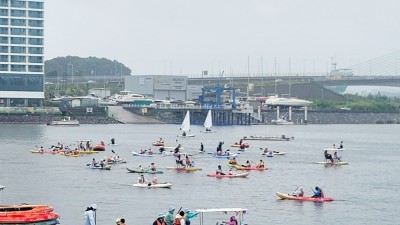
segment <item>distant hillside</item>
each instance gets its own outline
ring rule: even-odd
[[[111,60],[104,58],[91,57],[83,58],[75,56],[68,56],[66,57],[59,57],[49,60],[45,61],[45,72],[46,76],[53,77],[60,77],[67,76],[71,74],[72,70],[74,71],[74,76],[110,76],[131,75],[131,69],[127,67],[123,64],[115,60]]]

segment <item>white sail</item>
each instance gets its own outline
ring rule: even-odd
[[[190,113],[188,110],[184,119],[180,129],[183,131],[188,132],[190,131]]]
[[[209,110],[203,126],[207,129],[211,129],[212,125],[212,117],[211,110]]]

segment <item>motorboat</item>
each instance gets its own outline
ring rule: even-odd
[[[293,125],[294,123],[293,121],[289,121],[284,118],[282,118],[275,120],[271,120],[271,123],[277,125]]]
[[[267,105],[278,106],[285,106],[302,107],[308,107],[313,102],[305,100],[294,98],[286,98],[275,96],[270,96],[265,100],[265,104]]]
[[[78,120],[76,119],[70,119],[72,118],[67,116],[65,117],[64,117],[60,120],[53,120],[47,125],[54,126],[79,126],[80,124]]]

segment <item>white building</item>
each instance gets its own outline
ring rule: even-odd
[[[0,0],[0,106],[25,107],[30,107],[41,106],[44,98],[44,59],[43,55],[44,49],[44,0]]]

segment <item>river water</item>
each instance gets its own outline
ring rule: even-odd
[[[188,208],[192,209],[207,208],[240,207],[250,209],[244,218],[250,224],[399,224],[398,205],[400,196],[396,191],[400,190],[399,137],[399,125],[313,125],[273,126],[269,125],[216,127],[219,132],[210,134],[200,133],[201,126],[192,126],[192,132],[197,136],[193,138],[176,138],[179,131],[179,125],[82,125],[78,127],[53,127],[42,125],[0,125],[0,135],[2,146],[0,158],[0,185],[7,186],[1,194],[1,204],[16,204],[23,203],[52,205],[61,216],[60,223],[70,225],[83,224],[83,213],[87,206],[93,203],[98,204],[97,219],[99,225],[114,224],[116,218],[125,218],[129,225],[152,224],[159,212],[166,212],[169,206]],[[219,140],[225,141],[224,149],[230,148],[230,144],[237,142],[242,136],[257,135],[279,136],[283,134],[295,138],[291,141],[280,142],[264,141],[246,141],[251,144],[249,150],[238,157],[239,162],[264,160],[269,171],[253,171],[248,178],[222,179],[207,177],[206,173],[213,173],[219,164],[227,171],[227,159],[216,159],[208,155],[195,154],[192,158],[197,166],[204,170],[190,173],[165,170],[163,174],[157,176],[160,182],[167,181],[173,184],[172,189],[144,189],[131,187],[137,180],[138,174],[127,173],[125,167],[135,167],[141,164],[145,166],[154,161],[159,168],[176,165],[172,156],[148,158],[132,156],[131,151],[150,147],[152,142],[162,137],[168,146],[175,146],[178,142],[185,148],[184,152],[197,153],[202,141],[207,151],[215,151]],[[28,151],[42,145],[48,147],[60,141],[71,146],[76,140],[89,139],[96,143],[102,141],[109,142],[113,136],[118,145],[96,155],[88,155],[80,157],[66,157],[59,155],[43,154],[33,154]],[[275,191],[290,193],[300,185],[304,187],[307,195],[311,194],[311,187],[319,186],[323,188],[326,196],[332,196],[336,201],[321,203],[276,200]],[[348,166],[327,167],[314,163],[323,160],[323,149],[344,140],[343,160],[349,162]],[[114,165],[110,171],[88,169],[85,165],[95,156],[97,160],[101,157],[112,154],[111,149],[128,162],[124,165]],[[227,220],[230,215],[212,213],[205,216],[205,223],[214,225],[218,221]],[[259,147],[267,147],[274,150],[287,152],[287,156],[262,157]],[[199,218],[192,218],[192,224],[199,224]],[[154,178],[148,175],[147,179]]]

